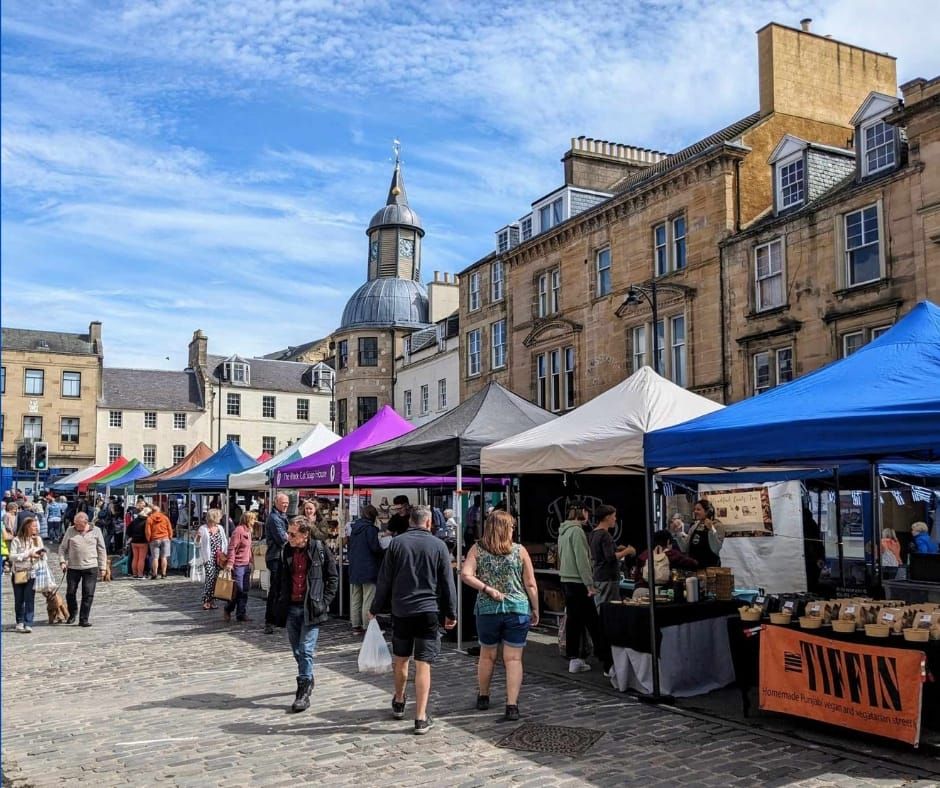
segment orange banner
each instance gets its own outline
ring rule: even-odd
[[[925,655],[919,651],[842,642],[779,626],[767,625],[761,634],[760,655],[759,705],[761,709],[796,715],[903,741],[916,746],[919,741]]]

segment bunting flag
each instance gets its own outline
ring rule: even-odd
[[[899,506],[903,506],[905,503],[904,497],[902,491],[898,490],[892,490],[891,492],[896,502]]]
[[[930,503],[932,499],[933,493],[931,490],[922,487],[912,486],[912,499],[916,502],[918,501]]]
[[[854,491],[851,493],[853,505],[858,506],[862,506],[862,493],[858,491]]]
[[[675,496],[675,485],[671,482],[663,482],[662,487],[663,495],[669,497]]]

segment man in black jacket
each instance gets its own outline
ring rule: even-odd
[[[392,714],[395,719],[404,718],[406,686],[410,660],[414,656],[416,705],[414,731],[418,736],[427,733],[432,723],[427,707],[431,681],[431,666],[440,652],[439,626],[442,615],[445,629],[452,629],[456,624],[456,593],[449,553],[444,543],[430,533],[431,513],[426,505],[411,509],[409,529],[391,541],[382,565],[377,582],[375,598],[371,607],[370,618],[391,608],[393,629],[392,642],[395,688],[392,704]]]
[[[287,541],[287,533],[288,523],[286,513],[290,503],[289,497],[283,493],[279,493],[274,498],[272,510],[266,520],[264,530],[267,547],[266,554],[266,567],[269,571],[270,589],[277,588],[281,552]],[[273,634],[273,606],[276,596],[269,591],[265,613],[265,634]]]
[[[273,612],[276,625],[287,627],[293,654],[298,665],[297,690],[291,709],[295,713],[306,710],[310,704],[310,697],[314,684],[314,656],[319,633],[319,625],[328,619],[330,605],[338,589],[338,572],[335,559],[328,547],[321,541],[311,538],[309,524],[304,517],[295,517],[290,521],[287,531],[287,543],[283,546],[280,557],[280,569]]]

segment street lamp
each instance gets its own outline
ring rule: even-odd
[[[644,300],[650,304],[652,317],[653,347],[653,369],[658,374],[663,374],[660,368],[658,340],[658,292],[662,290],[672,294],[686,296],[692,292],[691,288],[679,284],[659,283],[654,279],[647,285],[631,285],[625,300],[614,313],[618,318],[623,316],[628,307],[640,305]]]

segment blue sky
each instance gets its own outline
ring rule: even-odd
[[[495,229],[523,214],[531,201],[562,183],[560,159],[573,136],[584,135],[662,150],[675,150],[757,108],[756,29],[772,20],[796,26],[802,16],[814,17],[813,31],[898,56],[899,81],[937,75],[940,32],[933,0],[888,3],[850,0],[828,2],[655,0],[596,6],[572,2],[358,2],[354,0],[269,0],[262,2],[7,0],[2,5],[2,227],[2,324],[81,332],[93,318],[102,320],[108,366],[182,368],[192,331],[205,330],[213,353],[261,354],[328,334],[337,325],[345,300],[366,277],[366,224],[387,196],[393,138],[400,138],[408,196],[425,223],[424,272],[460,270],[492,249]]]

